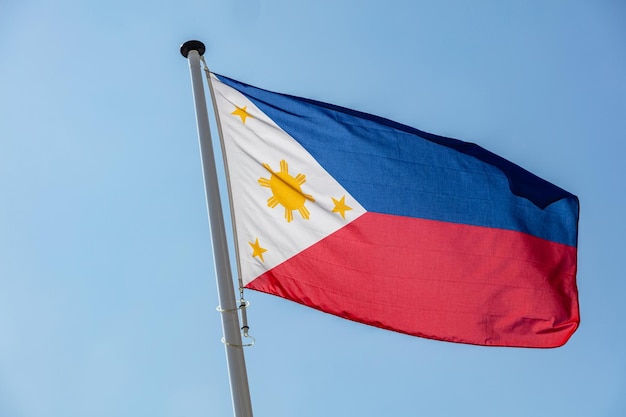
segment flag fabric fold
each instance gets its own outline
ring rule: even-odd
[[[579,313],[576,281],[578,209],[577,197],[477,145],[434,135],[379,117],[316,101],[267,91],[212,73],[210,79],[221,129],[233,212],[240,274],[244,287],[276,295],[357,322],[426,338],[479,345],[553,348],[565,344],[579,325]]]

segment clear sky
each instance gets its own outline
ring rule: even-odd
[[[582,325],[565,347],[549,350],[477,347],[415,338],[350,322],[265,294],[247,292],[251,330],[258,343],[245,351],[255,416],[289,417],[350,416],[521,416],[626,416],[626,347],[624,295],[626,180],[626,2],[618,0],[434,1],[413,0],[377,2],[322,0],[305,2],[268,0],[87,1],[1,0],[0,5],[0,347],[0,417],[232,416],[210,243],[188,65],[177,49],[187,39],[201,39],[207,46],[206,60],[214,71],[263,88],[324,101],[387,117],[423,130],[480,144],[580,197],[579,280]]]

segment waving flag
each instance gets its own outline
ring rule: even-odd
[[[578,327],[579,315],[576,283],[578,198],[476,145],[434,135],[375,116],[316,101],[269,92],[212,73],[211,78],[223,137],[233,210],[240,274],[245,287],[285,298],[351,320],[412,335],[446,341],[495,346],[556,347],[565,343]]]

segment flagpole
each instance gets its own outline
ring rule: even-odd
[[[218,292],[228,370],[233,407],[234,417],[252,417],[252,410],[237,307],[229,259],[224,220],[219,192],[214,153],[211,138],[206,101],[201,71],[200,58],[205,53],[205,46],[202,42],[192,40],[184,43],[180,49],[181,54],[189,61],[197,125],[210,226]]]

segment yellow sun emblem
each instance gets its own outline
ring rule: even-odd
[[[285,219],[290,223],[293,219],[293,210],[297,210],[303,219],[309,219],[310,213],[305,206],[306,199],[312,202],[316,200],[310,195],[304,194],[301,187],[306,181],[306,176],[300,173],[293,178],[288,171],[288,163],[284,160],[280,160],[280,172],[274,172],[268,164],[264,162],[263,167],[269,171],[272,175],[269,179],[261,178],[257,181],[260,185],[271,189],[273,195],[267,201],[268,206],[273,208],[280,204],[284,207],[285,213]]]

